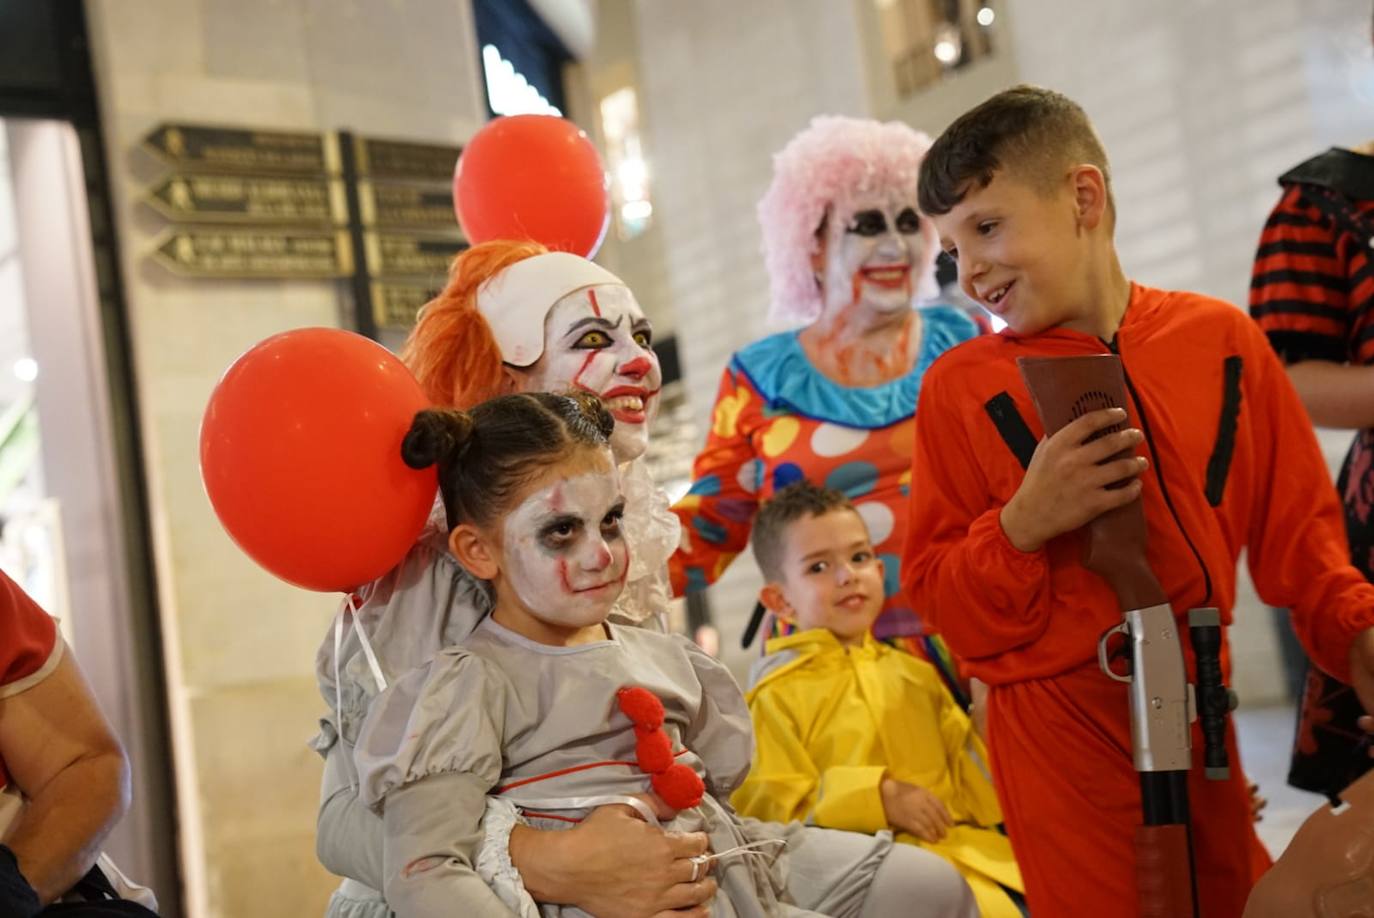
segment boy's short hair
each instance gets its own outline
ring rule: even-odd
[[[801,480],[785,487],[764,502],[755,517],[752,530],[752,548],[756,561],[767,581],[781,580],[786,533],[790,525],[799,519],[823,515],[838,509],[854,510],[853,504],[843,492]]]
[[[940,135],[926,155],[919,170],[918,203],[924,213],[937,216],[947,213],[963,200],[971,187],[986,187],[1000,168],[1013,171],[1033,184],[1047,189],[1059,180],[1064,166],[1088,163],[1100,168],[1107,183],[1109,210],[1115,212],[1111,197],[1109,163],[1103,146],[1082,107],[1058,92],[1030,85],[1020,85],[998,93],[964,114]]]

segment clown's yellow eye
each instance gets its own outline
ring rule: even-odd
[[[601,348],[608,347],[612,343],[610,337],[603,331],[592,330],[587,332],[578,339],[574,345],[575,348]]]
[[[633,339],[640,347],[647,349],[652,347],[652,334],[647,330],[643,330],[634,332]]]

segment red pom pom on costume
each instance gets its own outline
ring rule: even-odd
[[[701,778],[689,767],[678,762],[662,773],[654,774],[651,778],[651,783],[655,792],[667,805],[676,810],[682,810],[697,806],[701,801],[704,794],[704,784]]]
[[[671,742],[667,734],[661,730],[655,730],[649,733],[639,735],[636,745],[636,759],[640,769],[651,774],[665,771],[671,767],[674,759]]]
[[[632,686],[621,688],[617,693],[617,700],[619,708],[638,728],[655,729],[662,725],[665,714],[662,702],[653,693],[642,687]]]
[[[682,764],[675,764],[671,738],[662,728],[665,715],[663,704],[659,698],[643,687],[629,686],[617,690],[617,703],[621,711],[632,721],[636,738],[636,763],[641,770],[649,774],[653,790],[667,805],[676,810],[688,809],[700,803],[705,790],[703,781],[692,769]]]

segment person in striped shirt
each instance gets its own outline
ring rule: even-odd
[[[1367,577],[1374,580],[1374,396],[1374,194],[1374,141],[1352,149],[1334,148],[1295,167],[1278,179],[1284,191],[1265,224],[1254,263],[1249,308],[1283,362],[1313,422],[1318,426],[1357,430],[1336,485],[1342,498],[1352,563]],[[1334,796],[1374,765],[1367,752],[1368,737],[1356,722],[1365,713],[1352,689],[1309,664],[1288,783],[1304,789]]]

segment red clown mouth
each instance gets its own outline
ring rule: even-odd
[[[647,420],[651,400],[658,395],[659,390],[649,390],[643,387],[627,386],[619,386],[598,394],[614,418],[618,421],[629,424],[644,424]]]
[[[911,269],[910,265],[881,265],[862,268],[860,274],[866,282],[875,286],[886,289],[903,289],[908,286],[910,277]]]

